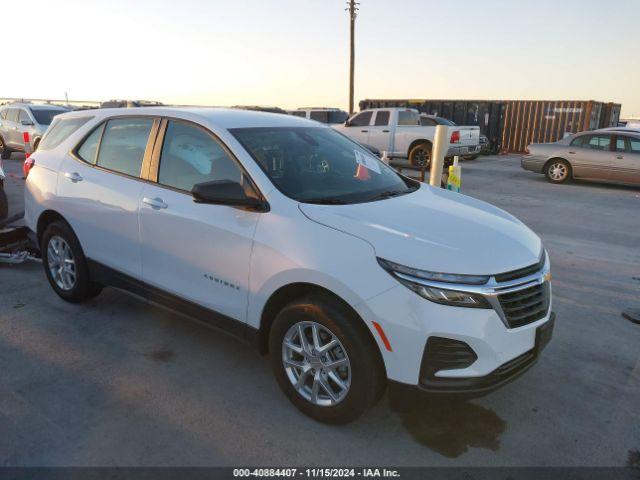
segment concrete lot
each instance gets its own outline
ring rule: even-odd
[[[538,364],[523,377],[487,397],[463,403],[422,401],[400,407],[387,394],[376,408],[355,423],[342,427],[323,426],[303,416],[289,404],[275,383],[267,361],[236,341],[110,288],[87,305],[70,305],[60,300],[49,287],[39,265],[0,266],[0,465],[447,465],[573,465],[604,466],[640,463],[640,326],[621,318],[622,309],[640,305],[640,189],[582,183],[551,185],[541,176],[520,170],[518,157],[486,157],[463,164],[463,192],[498,205],[514,214],[541,235],[551,255],[554,278],[554,309],[558,315],[555,335]],[[7,182],[13,211],[20,210],[22,181],[14,177]],[[6,161],[8,172],[20,172],[19,160]]]

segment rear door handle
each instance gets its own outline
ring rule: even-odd
[[[75,183],[79,182],[83,180],[83,178],[79,173],[75,172],[66,172],[64,175],[67,179],[74,183]]]
[[[571,154],[575,154],[575,152],[574,151],[570,151],[567,153]]]
[[[391,131],[389,130],[385,130],[387,129],[381,131],[384,133],[388,133]]]
[[[620,156],[616,156],[617,159],[624,159],[624,156],[618,155]]]
[[[361,130],[362,133],[366,133],[369,131],[367,130]]]
[[[157,198],[152,198],[144,197],[142,202],[150,206],[154,209],[165,209],[169,206],[160,198],[156,197]]]

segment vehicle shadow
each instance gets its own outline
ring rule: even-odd
[[[468,451],[469,447],[482,448],[497,452],[500,447],[500,436],[506,431],[506,422],[491,410],[480,405],[456,398],[434,396],[392,388],[388,391],[389,409],[399,416],[405,429],[409,432],[415,441],[448,458],[456,458]]]

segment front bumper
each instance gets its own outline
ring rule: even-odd
[[[485,376],[481,377],[453,378],[439,377],[425,373],[421,375],[420,382],[417,387],[424,392],[450,394],[454,393],[473,394],[485,394],[497,389],[519,377],[536,363],[540,353],[547,345],[551,339],[555,322],[555,313],[552,312],[548,321],[536,328],[534,348],[503,364]],[[425,365],[423,360],[423,370]]]

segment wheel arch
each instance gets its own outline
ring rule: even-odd
[[[570,173],[571,176],[573,172],[573,167],[569,161],[565,158],[558,156],[553,156],[546,161],[543,167],[543,173],[546,173],[549,166],[555,161],[561,160],[567,163],[569,165]]]
[[[67,224],[72,231],[74,231],[70,224],[66,220],[60,213],[54,210],[49,209],[42,212],[38,218],[36,229],[36,236],[39,247],[42,240],[42,237],[47,227],[52,223],[58,221],[62,221]]]
[[[368,341],[371,342],[377,355],[377,360],[383,369],[386,377],[386,367],[378,343],[374,337],[372,332],[362,317],[350,304],[337,294],[326,288],[316,284],[303,282],[297,282],[282,286],[272,293],[265,305],[262,311],[258,336],[258,343],[259,351],[262,355],[269,353],[268,342],[269,334],[275,318],[279,311],[289,303],[295,300],[311,294],[319,294],[335,301],[355,318],[359,320],[359,328]]]
[[[421,144],[426,143],[432,146],[432,141],[431,141],[427,139],[417,139],[412,142],[409,146],[408,150],[407,151],[407,158],[409,158],[411,151],[417,146]]]

